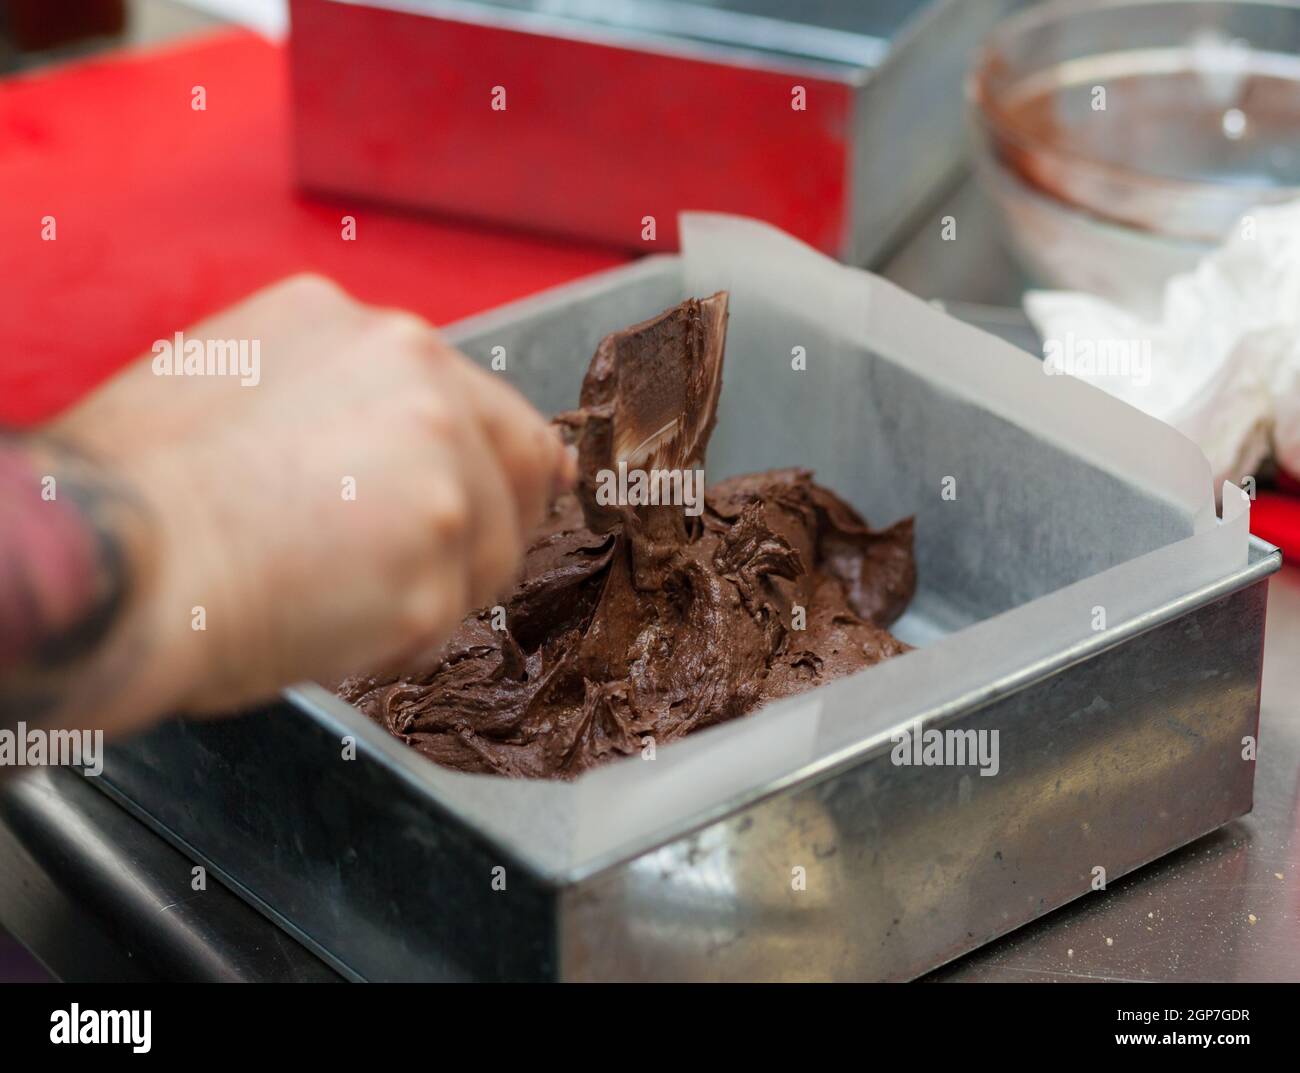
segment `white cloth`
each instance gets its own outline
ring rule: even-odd
[[[1043,339],[1048,371],[1069,372],[1177,428],[1199,445],[1209,459],[1216,479],[1238,483],[1271,454],[1291,473],[1300,473],[1300,201],[1255,209],[1241,218],[1227,243],[1204,257],[1193,271],[1171,278],[1165,287],[1159,321],[1146,321],[1106,300],[1076,292],[1030,291],[1025,297],[1025,311]]]

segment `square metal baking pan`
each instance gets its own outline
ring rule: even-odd
[[[876,354],[842,354],[834,391],[815,381],[774,392],[792,338],[809,340],[810,361],[833,365],[827,342],[809,334],[844,292],[802,326],[735,282],[720,420],[709,455],[710,478],[778,464],[807,464],[878,524],[915,511],[920,591],[896,632],[920,647],[910,654],[662,748],[653,765],[629,758],[564,786],[464,775],[439,769],[318,685],[295,687],[274,708],[222,722],[176,722],[111,749],[98,784],[347,975],[360,979],[910,979],[1078,897],[1229,821],[1251,810],[1254,764],[1242,745],[1257,734],[1267,576],[1281,565],[1278,551],[1253,540],[1239,563],[1190,580],[1160,557],[1192,534],[1186,517],[1127,478]],[[547,411],[571,405],[584,365],[603,333],[658,312],[698,286],[678,256],[658,256],[546,293],[450,328],[452,339],[481,361],[503,346],[511,376]],[[999,773],[987,779],[968,766],[898,766],[891,757],[895,732],[915,727],[1000,732]],[[999,361],[1030,358],[931,310],[920,349],[994,347]],[[1056,637],[1063,616],[1091,614],[1102,590],[1113,614],[1105,630],[1035,647],[1032,637]],[[945,503],[929,491],[957,460],[965,481],[990,492]],[[879,295],[890,324],[921,302]]]
[[[296,169],[301,184],[315,192],[372,199],[592,239],[647,253],[677,248],[676,215],[683,210],[726,211],[764,220],[849,263],[872,264],[961,165],[964,143],[962,82],[969,53],[989,29],[1021,0],[877,0],[871,3],[781,3],[753,0],[292,0],[290,45]]]

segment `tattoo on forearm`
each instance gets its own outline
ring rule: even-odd
[[[117,645],[113,658],[103,659],[105,644],[122,621],[136,585],[132,565],[149,530],[144,509],[136,497],[93,462],[65,444],[45,438],[0,436],[0,724],[50,717],[111,687],[126,671],[125,646]]]

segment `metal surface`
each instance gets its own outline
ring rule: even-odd
[[[90,786],[91,781],[72,771],[55,768],[3,779],[0,790],[0,921],[58,978],[77,981],[200,980],[249,981],[337,981],[338,976],[209,876],[204,890],[193,889],[192,862]]]
[[[653,842],[630,841],[565,865],[550,866],[523,832],[535,818],[518,816],[505,828],[482,823],[482,782],[455,782],[335,698],[294,691],[279,709],[222,724],[168,725],[112,753],[100,781],[338,967],[361,978],[912,978],[1089,890],[1096,867],[1112,880],[1248,810],[1253,772],[1235,743],[1255,733],[1266,576],[1278,567],[1276,553],[1256,545],[1248,565],[1207,586],[1158,603],[1063,651],[991,675],[978,689],[924,715],[928,726],[999,730],[1004,742],[999,778],[982,779],[963,767],[901,768],[891,763],[888,735],[862,729],[839,751],[658,829]],[[602,332],[678,299],[675,258],[625,268],[460,326],[454,338],[473,355],[501,344],[533,400],[552,410],[571,393],[572,370]],[[1018,558],[1018,568],[995,586],[990,565],[960,595],[979,602],[978,620],[1051,590],[1064,576]],[[878,368],[859,372],[876,396],[909,391],[907,408],[933,405],[955,429],[980,420],[919,383],[900,387]],[[776,419],[719,425],[719,457],[753,458],[759,449],[751,427],[778,428]],[[747,325],[738,302],[732,325],[741,340],[769,330],[752,306]],[[1072,576],[1108,567],[1110,551],[1089,545],[1096,562],[1064,564]],[[1023,450],[1016,433],[1000,425],[990,452]],[[1071,461],[1065,470],[1076,493],[1098,477]],[[851,487],[824,454],[814,465],[834,486]],[[863,712],[861,693],[844,688],[832,703]],[[944,571],[923,569],[923,599]],[[733,372],[733,393],[762,371]],[[759,723],[736,728],[755,749]],[[1040,470],[1057,448],[1038,443]],[[505,891],[492,885],[499,867],[509,881]],[[339,762],[352,738],[356,759]],[[1016,506],[1001,498],[1001,522]],[[808,889],[791,889],[798,868]]]
[[[873,5],[812,4],[793,15],[763,0],[716,3],[534,3],[512,0],[293,0],[291,47],[297,169],[305,187],[586,237],[644,252],[675,249],[678,211],[708,209],[763,219],[846,261],[870,263],[903,234],[934,191],[962,165],[961,82],[967,52],[1016,0],[899,0]],[[806,93],[807,110],[791,107],[796,85]],[[492,109],[493,87],[506,91],[503,108]]]

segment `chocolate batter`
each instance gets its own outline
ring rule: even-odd
[[[596,764],[643,752],[649,737],[658,747],[701,728],[744,715],[766,701],[799,693],[908,650],[886,628],[903,612],[915,589],[912,519],[873,531],[846,502],[813,481],[809,470],[788,469],[735,477],[711,486],[694,517],[680,505],[622,505],[600,501],[601,474],[619,466],[646,471],[701,469],[721,386],[727,295],[690,301],[603,340],[583,381],[579,409],[555,418],[579,451],[580,485],[555,503],[528,548],[521,578],[499,612],[484,608],[468,616],[430,666],[392,677],[354,676],[339,684],[338,694],[430,758],[456,770],[536,778],[572,778]]]

